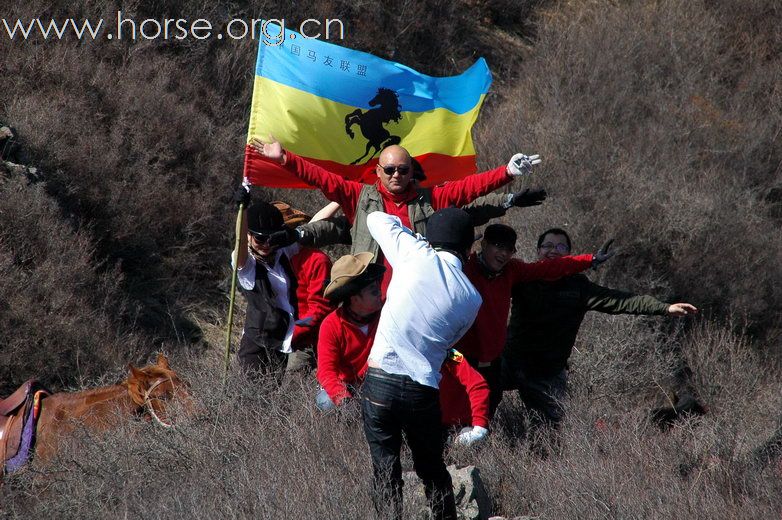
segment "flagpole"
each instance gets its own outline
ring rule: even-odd
[[[222,382],[225,384],[227,376],[230,354],[230,348],[232,329],[234,304],[235,304],[236,287],[238,266],[238,257],[240,241],[240,235],[243,227],[244,209],[244,204],[240,203],[238,213],[236,220],[235,237],[235,245],[233,251],[233,264],[231,282],[227,329],[224,357],[224,362]]]

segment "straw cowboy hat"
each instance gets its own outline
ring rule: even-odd
[[[383,276],[386,268],[382,265],[372,263],[374,256],[371,252],[363,252],[356,255],[344,255],[333,264],[331,271],[331,279],[324,292],[324,296],[333,301],[339,301],[359,292],[367,285]]]

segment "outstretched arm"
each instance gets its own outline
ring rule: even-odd
[[[320,248],[336,244],[342,244],[349,245],[353,242],[350,233],[350,224],[344,216],[340,216],[322,220],[312,221],[297,228],[299,236],[297,240],[299,244],[312,247]]]
[[[340,176],[304,159],[289,151],[284,150],[281,144],[275,140],[265,143],[253,137],[249,144],[251,148],[263,157],[282,166],[292,174],[306,183],[321,190],[326,198],[341,205],[348,219],[352,221],[359,194],[363,184],[347,180]]]
[[[331,202],[325,206],[315,213],[310,222],[314,222],[334,217],[336,217],[337,213],[340,211],[341,207],[337,202]]]
[[[472,202],[462,207],[470,216],[475,227],[484,225],[494,218],[498,218],[504,216],[510,207],[528,207],[540,205],[546,198],[547,194],[544,189],[532,190],[527,189],[516,193],[490,193],[476,199]]]
[[[638,295],[629,292],[609,288],[590,282],[587,289],[586,309],[611,314],[654,315],[660,315],[683,316],[697,313],[697,308],[687,303],[668,304],[648,295]]]
[[[460,207],[468,204],[480,196],[487,194],[508,183],[516,177],[531,174],[532,166],[541,163],[538,155],[528,156],[521,154],[515,154],[508,164],[477,175],[469,175],[465,178],[432,188],[432,202],[434,209],[439,209],[452,206]]]

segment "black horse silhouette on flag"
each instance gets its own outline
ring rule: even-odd
[[[374,98],[369,101],[369,105],[374,108],[364,111],[357,109],[345,116],[345,131],[352,140],[355,136],[351,126],[358,124],[362,134],[367,140],[365,153],[350,164],[357,164],[363,160],[369,161],[384,148],[401,142],[401,137],[393,135],[383,126],[392,121],[397,122],[401,120],[400,106],[397,93],[390,89],[381,87]]]

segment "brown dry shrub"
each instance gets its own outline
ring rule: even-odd
[[[779,233],[778,201],[769,195],[782,183],[780,129],[782,125],[782,70],[781,37],[776,25],[753,26],[749,21],[779,12],[774,2],[662,2],[573,2],[544,12],[532,58],[524,63],[515,92],[486,119],[478,138],[489,164],[503,163],[518,149],[541,154],[544,162],[530,182],[547,187],[551,196],[542,209],[513,215],[510,221],[527,230],[523,237],[531,247],[538,232],[554,225],[570,228],[579,251],[596,247],[607,237],[615,237],[626,252],[607,267],[613,284],[639,290],[652,279],[660,297],[693,302],[710,315],[727,317],[733,311],[745,318],[749,332],[777,345],[782,295],[782,237]],[[734,24],[734,13],[741,11],[743,23]]]
[[[703,417],[684,420],[665,432],[648,421],[649,395],[656,390],[656,367],[652,366],[633,384],[620,388],[606,376],[632,356],[640,364],[667,349],[642,319],[633,319],[623,325],[608,323],[593,351],[584,349],[574,358],[566,418],[558,435],[543,431],[519,437],[497,426],[483,447],[450,451],[450,462],[478,465],[494,504],[494,513],[510,516],[524,514],[549,518],[771,518],[782,505],[782,487],[775,465],[749,466],[748,454],[772,433],[780,407],[780,373],[766,370],[764,379],[754,375],[768,368],[728,329],[707,322],[697,325],[697,340],[683,346],[694,369],[712,382],[703,391],[714,411]],[[117,516],[275,518],[371,518],[369,453],[357,414],[321,415],[312,404],[317,384],[311,379],[280,389],[269,381],[252,383],[232,368],[224,388],[219,376],[220,357],[215,354],[193,362],[175,358],[171,364],[192,383],[192,392],[206,408],[206,415],[189,419],[177,414],[177,428],[166,431],[140,420],[130,420],[122,429],[106,434],[82,433],[50,465],[36,464],[6,479],[0,497],[9,517],[113,518]],[[504,422],[523,422],[523,411],[516,397],[508,392],[500,410]],[[405,488],[408,519],[417,508],[410,488]],[[627,342],[640,335],[635,354],[628,350]],[[405,451],[402,468],[411,470],[411,461]]]
[[[94,248],[87,229],[75,229],[64,217],[56,203],[46,195],[41,186],[31,186],[22,178],[4,176],[0,170],[0,336],[2,343],[0,350],[0,395],[6,395],[24,380],[20,376],[37,374],[44,384],[57,387],[66,382],[83,380],[101,374],[107,367],[137,356],[139,347],[138,339],[130,331],[119,326],[126,302],[121,288],[121,273],[114,271],[99,272],[94,256]]]

